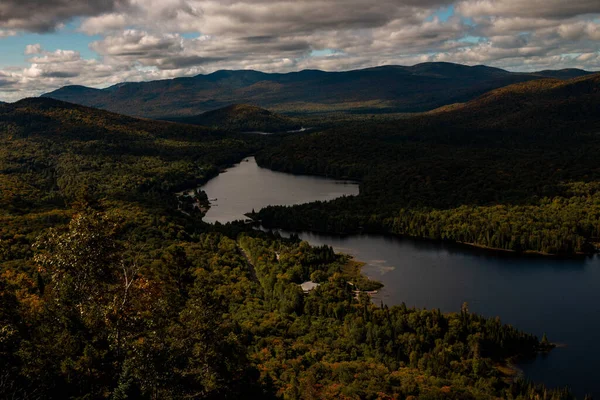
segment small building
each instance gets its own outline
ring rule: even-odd
[[[311,281],[306,281],[308,282],[305,282],[300,285],[304,293],[307,294],[319,286],[319,284]]]

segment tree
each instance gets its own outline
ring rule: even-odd
[[[78,309],[82,317],[86,317],[88,312],[111,300],[111,286],[118,282],[123,260],[121,254],[121,248],[115,240],[118,224],[96,211],[87,210],[74,216],[65,232],[52,228],[45,238],[41,239],[36,246],[39,252],[34,259],[38,265],[40,271],[50,282],[49,288],[55,301],[65,305],[73,305]],[[129,285],[129,281],[126,277],[126,289]]]
[[[213,293],[211,281],[198,276],[185,308],[180,314],[178,323],[172,326],[168,341],[175,357],[175,372],[182,384],[181,389],[187,396],[195,398],[239,398],[242,393],[251,398],[254,392],[255,378],[246,356],[246,351],[239,337],[239,327],[227,316],[228,306],[226,299]]]
[[[73,217],[67,228],[63,230],[52,229],[37,244],[38,253],[34,258],[43,281],[47,282],[44,292],[46,318],[60,322],[54,326],[45,324],[44,335],[48,337],[48,342],[40,344],[39,352],[49,352],[46,357],[61,365],[60,369],[68,383],[78,379],[82,393],[94,387],[101,390],[98,384],[103,381],[107,386],[115,374],[119,375],[125,359],[124,347],[127,314],[130,310],[136,283],[139,277],[139,264],[135,257],[131,261],[126,258],[125,247],[116,240],[119,224],[101,212],[85,209]],[[70,343],[56,354],[57,349],[47,347],[52,340]],[[112,360],[113,366],[99,360]]]

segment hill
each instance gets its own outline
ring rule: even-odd
[[[516,131],[529,136],[543,133],[565,134],[564,129],[577,133],[600,130],[599,120],[600,104],[600,73],[564,81],[553,79],[549,79],[517,84],[494,90],[478,98],[466,103],[447,106],[430,112],[430,118],[420,119],[424,124],[441,124],[463,128],[467,128],[476,125],[486,130],[497,129]]]
[[[564,79],[571,79],[585,76],[594,74],[595,73],[579,69],[571,68],[570,69],[554,70],[547,70],[539,71],[532,74],[542,76],[547,78]]]
[[[247,140],[206,128],[158,121],[143,120],[46,98],[27,99],[0,107],[0,187],[10,191],[14,184],[29,188],[26,193],[19,193],[20,203],[2,205],[3,210],[29,210],[74,202],[82,193],[98,199],[108,195],[128,199],[152,198],[202,181],[217,173],[219,166],[233,163],[255,148],[250,146]]]
[[[207,112],[196,116],[171,119],[177,122],[204,126],[231,131],[246,132],[264,132],[271,133],[286,132],[301,129],[301,124],[292,118],[286,117],[258,107],[242,104],[236,104],[227,107]]]
[[[211,110],[237,103],[248,103],[278,112],[293,113],[312,113],[342,111],[347,112],[414,112],[425,111],[449,104],[468,101],[490,90],[514,83],[539,79],[553,72],[534,74],[512,73],[504,70],[482,66],[472,67],[447,63],[425,63],[409,67],[401,66],[387,66],[343,72],[329,72],[309,70],[284,74],[271,74],[248,70],[232,71],[220,71],[207,75],[158,81],[134,83],[123,83],[101,90],[69,85],[43,96],[127,114],[151,118],[168,118],[193,116]]]
[[[262,211],[259,216],[263,223],[289,229],[307,229],[343,233],[366,231],[394,233],[471,243],[505,250],[568,254],[593,251],[593,242],[599,237],[600,185],[600,168],[596,161],[600,146],[600,74],[564,81],[548,79],[517,84],[492,91],[474,100],[409,118],[382,122],[356,122],[311,134],[287,138],[282,144],[268,148],[256,157],[260,165],[279,170],[362,180],[361,196],[327,203],[284,208],[273,207]]]

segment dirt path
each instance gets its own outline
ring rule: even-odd
[[[241,255],[245,258],[250,274],[252,280],[258,282],[258,280],[255,268],[249,256],[245,250],[238,244],[236,244],[236,247],[240,255]]]

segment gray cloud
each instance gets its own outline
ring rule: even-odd
[[[48,72],[44,72],[40,75],[45,78],[72,78],[76,77],[80,75],[80,72],[57,71],[50,71]]]
[[[321,30],[359,29],[381,27],[394,20],[401,18],[412,18],[422,10],[435,8],[452,3],[452,0],[380,0],[376,2],[366,2],[362,0],[295,0],[239,0],[235,1],[225,0],[132,0],[132,8],[128,10],[128,18],[124,18],[124,14],[115,13],[105,14],[89,19],[82,24],[82,30],[92,34],[102,33],[109,29],[117,30],[133,26],[140,28],[177,32],[200,32],[211,35],[248,35],[248,31],[253,36],[277,36],[288,33],[305,34]]]
[[[469,17],[482,16],[526,17],[533,18],[571,18],[579,15],[594,14],[600,13],[600,3],[596,0],[524,0],[465,0],[458,3],[457,10],[462,14]]]
[[[98,15],[119,9],[127,5],[127,0],[87,0],[83,1],[63,0],[3,0],[0,3],[0,28],[15,30],[23,30],[37,32],[47,32],[53,30],[62,23],[66,22],[75,17],[86,16],[93,16]]]

